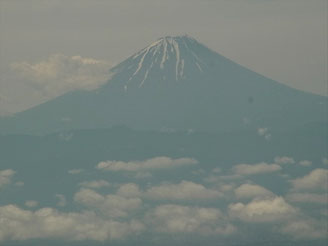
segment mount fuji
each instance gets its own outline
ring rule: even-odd
[[[44,134],[52,132],[74,129],[87,129],[106,128],[117,125],[124,125],[133,129],[146,130],[163,130],[186,131],[191,129],[195,131],[218,132],[252,129],[263,127],[279,130],[286,130],[312,124],[327,124],[327,98],[294,89],[260,75],[222,56],[188,36],[169,37],[161,38],[130,57],[110,70],[112,75],[108,82],[95,90],[89,91],[73,91],[10,117],[5,117],[0,120],[0,134],[13,133]]]

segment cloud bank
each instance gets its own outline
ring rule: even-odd
[[[287,219],[289,217],[294,215],[298,211],[290,205],[281,197],[273,197],[275,198],[260,199],[256,199],[247,204],[239,203],[229,205],[229,212],[232,217],[237,218],[243,221],[248,222],[256,222],[254,223],[263,222],[274,222]]]
[[[219,209],[211,208],[202,208],[196,207],[182,206],[171,204],[161,205],[150,211],[147,215],[148,220],[153,227],[154,227],[156,231],[164,233],[195,233],[205,235],[228,235],[234,233],[236,229],[231,224],[227,223],[224,217]]]
[[[100,170],[113,171],[129,171],[133,172],[146,170],[151,169],[165,169],[184,166],[193,165],[197,164],[198,162],[197,160],[189,158],[186,158],[172,159],[168,157],[158,157],[143,161],[132,161],[128,162],[118,161],[109,161],[101,162],[95,167]]]
[[[270,173],[275,172],[281,170],[281,168],[279,165],[275,164],[260,163],[258,164],[240,164],[233,167],[234,172],[239,175],[252,175]]]
[[[66,92],[79,89],[84,90],[91,90],[97,88],[109,80],[110,77],[109,70],[112,65],[105,61],[90,58],[86,58],[79,56],[68,56],[61,54],[51,54],[47,60],[36,63],[24,62],[20,62],[12,63],[11,66],[12,71],[16,73],[20,78],[24,80],[24,83],[32,87],[36,90],[40,91],[48,97],[53,98]]]
[[[165,200],[185,200],[189,201],[196,200],[208,200],[220,198],[223,194],[221,192],[211,189],[209,189],[200,184],[195,183],[188,181],[183,181],[178,184],[163,184],[159,186],[152,187],[145,192],[145,197],[152,199]]]
[[[24,240],[36,238],[54,238],[71,240],[75,241],[90,240],[103,241],[113,239],[120,239],[132,234],[139,234],[144,228],[143,224],[135,220],[127,222],[121,222],[103,218],[90,211],[65,213],[60,212],[52,208],[44,208],[34,211],[36,212],[22,209],[14,205],[8,205],[0,207],[0,241],[9,240]]]
[[[274,195],[272,192],[265,188],[261,186],[252,184],[243,184],[234,190],[235,195],[237,199],[244,199],[264,197],[269,197]]]

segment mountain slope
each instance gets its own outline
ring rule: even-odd
[[[326,121],[327,98],[296,90],[264,77],[245,68],[209,49],[192,38],[186,36],[164,37],[138,52],[112,69],[112,78],[106,84],[94,91],[76,91],[68,93],[50,101],[0,121],[0,133],[33,133],[42,134],[50,132],[72,129],[95,128],[103,128],[122,124],[132,128],[157,130],[162,129],[208,131],[227,131],[251,128],[268,127],[274,129],[288,129],[307,124]]]

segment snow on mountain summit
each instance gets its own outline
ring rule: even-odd
[[[192,72],[204,73],[211,64],[199,54],[200,49],[210,50],[190,37],[186,35],[183,36],[168,36],[160,38],[148,46],[141,50],[113,69],[114,73],[123,73],[129,76],[126,83],[126,87],[130,85],[130,81],[137,81],[139,87],[141,87],[150,79],[151,75],[156,75],[156,78],[161,78],[162,80],[179,81],[190,77]]]

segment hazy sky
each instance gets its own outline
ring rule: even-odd
[[[296,88],[321,94],[327,94],[327,0],[321,0],[164,0],[13,0],[0,0],[0,114],[17,111],[36,104],[69,90],[78,87],[75,83],[81,76],[81,66],[83,76],[94,69],[99,71],[121,61],[160,37],[167,35],[188,34],[223,55],[259,73]],[[25,78],[27,69],[37,69],[39,77],[31,76]],[[56,74],[49,75],[49,68],[56,64]],[[48,69],[45,74],[43,70],[40,77],[40,69]],[[103,74],[95,79],[97,84]],[[73,81],[69,87],[65,81]]]

